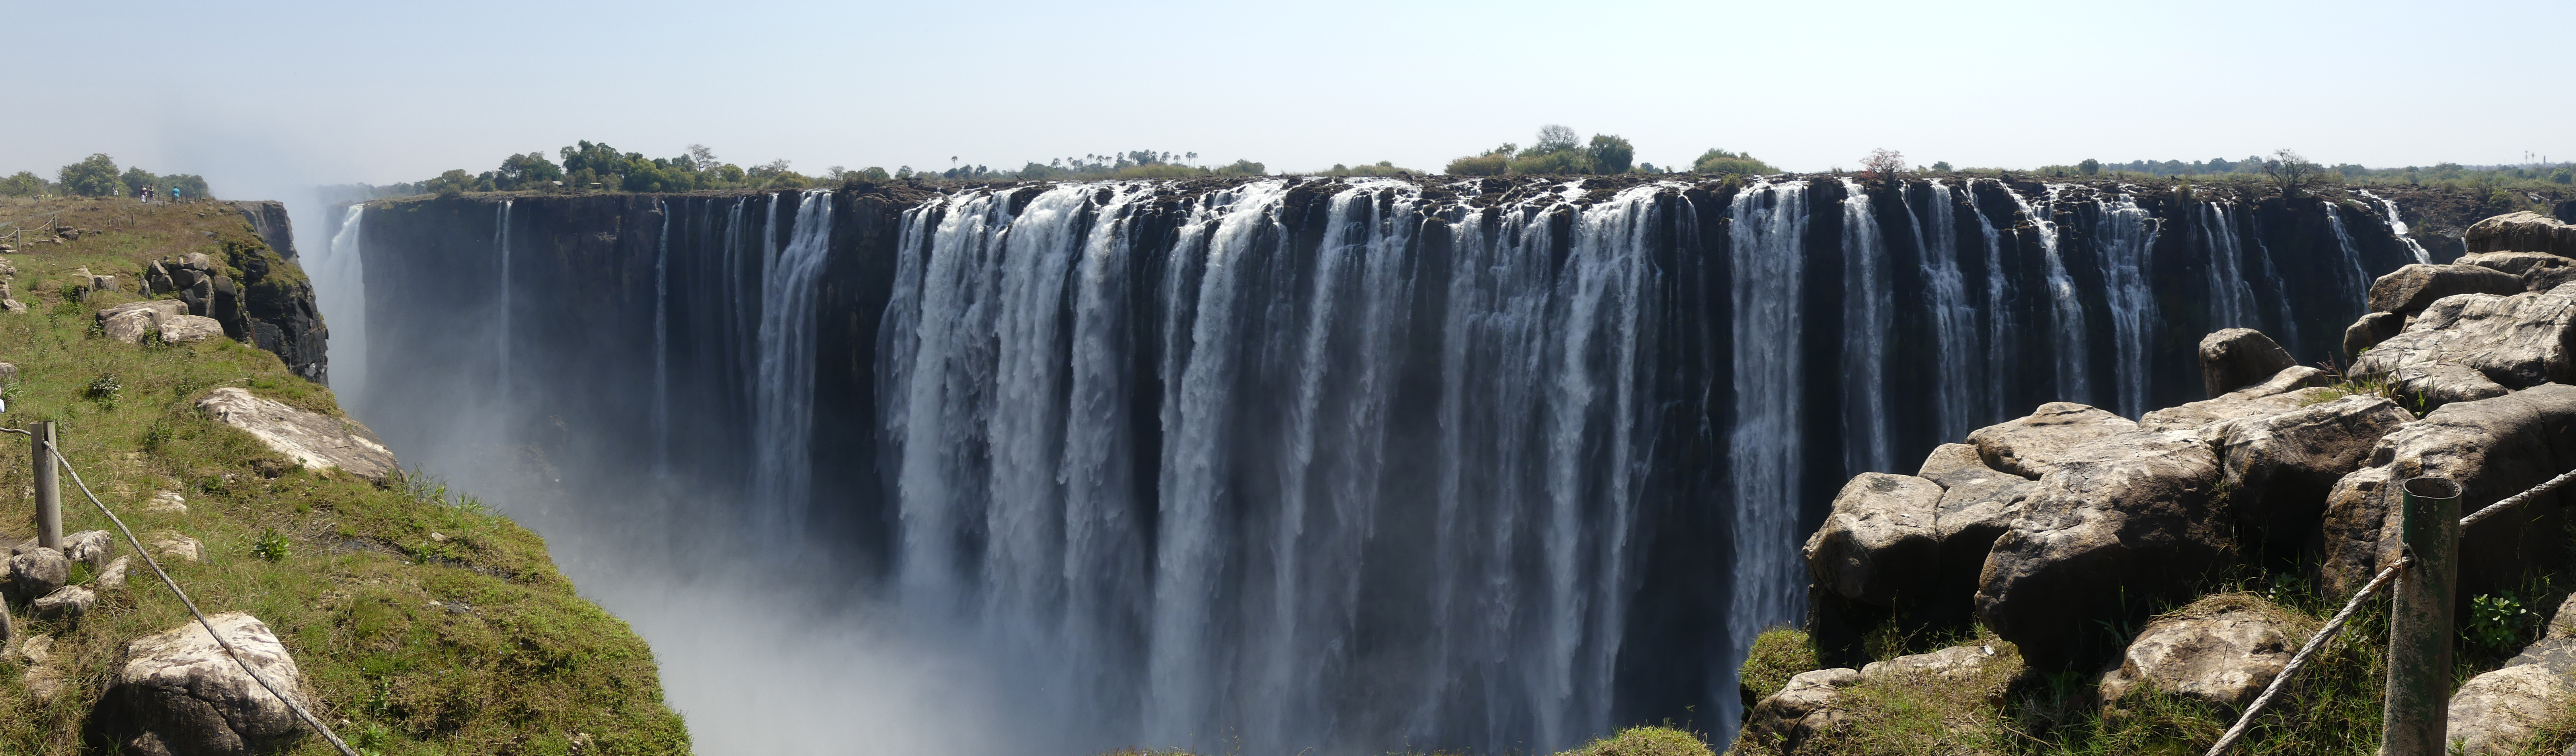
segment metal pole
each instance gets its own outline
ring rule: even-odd
[[[32,459],[37,512],[38,546],[58,550],[62,548],[62,528],[58,471],[52,452],[57,446],[56,421],[42,421],[37,424],[31,436]]]
[[[2402,543],[2414,563],[2398,580],[2393,595],[2382,749],[2383,756],[2443,756],[2446,752],[2447,706],[2452,668],[2452,635],[2461,485],[2444,478],[2417,477],[2402,484]]]

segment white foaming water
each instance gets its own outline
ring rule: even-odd
[[[1993,421],[2007,414],[2006,376],[2018,375],[2013,367],[2018,364],[2017,325],[2009,307],[2012,289],[2007,271],[2008,260],[2002,234],[1995,228],[1975,198],[1976,179],[1970,179],[1963,188],[1978,224],[1983,244],[1986,276],[1985,325],[1986,349],[1984,366],[1989,379],[1985,380],[1986,415],[1979,422]]]
[[[2384,220],[2391,232],[2392,236],[2404,244],[2413,255],[2418,263],[2427,264],[2432,263],[2430,251],[2412,238],[2409,226],[2402,220],[2396,203],[2392,200],[2378,196],[2366,190],[2357,192],[2362,196],[2381,204],[2384,210]]]
[[[329,373],[332,389],[346,408],[366,407],[365,389],[368,379],[364,271],[364,260],[360,249],[365,206],[361,203],[349,205],[323,253],[312,267],[317,305],[325,323],[332,328],[328,351],[336,359]]]
[[[1845,190],[1842,247],[1844,255],[1843,422],[1847,473],[1894,471],[1895,439],[1885,401],[1886,336],[1894,327],[1894,309],[1889,260],[1868,194],[1859,183],[1843,178]]]
[[[2135,419],[2149,410],[2148,385],[2150,370],[2148,363],[2149,342],[2158,319],[2156,304],[2148,279],[2155,239],[2160,229],[2160,222],[2136,204],[2134,196],[2122,190],[2100,194],[2088,208],[2093,213],[2092,236],[2113,327],[2115,378],[2119,414]]]
[[[495,226],[493,243],[497,250],[499,287],[498,320],[498,336],[495,340],[498,368],[495,375],[497,394],[506,408],[513,395],[512,376],[512,316],[513,304],[511,250],[509,236],[510,220],[513,201],[505,199],[496,206]]]
[[[2320,200],[2333,235],[2336,240],[2343,268],[2349,275],[2341,276],[2344,284],[2344,303],[2350,305],[2345,312],[2335,313],[2333,323],[2358,318],[2366,307],[2368,292],[2372,278],[2364,267],[2357,248],[2340,216],[2338,203],[2330,200]]]
[[[772,244],[763,269],[758,336],[757,389],[753,394],[755,440],[752,533],[768,535],[788,544],[803,530],[811,472],[810,440],[812,429],[816,284],[829,248],[833,204],[829,190],[807,190],[799,199],[792,238],[783,250]],[[775,210],[785,197],[772,196],[770,237],[776,237]]]
[[[656,209],[663,217],[657,237],[654,269],[655,291],[653,334],[654,351],[653,404],[651,411],[652,430],[655,437],[654,471],[656,475],[666,477],[670,474],[670,431],[668,273],[671,211],[667,204],[657,200]]]
[[[1985,423],[1990,412],[1978,410],[1977,401],[1986,386],[1977,325],[1979,303],[1971,300],[1958,252],[1955,196],[1952,188],[1933,178],[1920,187],[1924,198],[1920,208],[1909,197],[1913,187],[1898,196],[1914,219],[1917,259],[1921,261],[1925,305],[1933,322],[1938,358],[1935,376],[1936,426],[1941,438],[1960,438]]]
[[[2213,330],[2231,328],[2261,328],[2262,324],[2253,289],[2244,269],[2244,256],[2240,237],[2234,223],[2235,206],[2233,202],[2201,201],[2196,204],[2197,221],[2192,228],[2208,261],[2204,269],[2209,309],[2210,326]]]
[[[2015,201],[2023,216],[2031,222],[2043,250],[2055,343],[2057,398],[2064,401],[2091,402],[2087,336],[2081,300],[2061,254],[2054,216],[2057,196],[2065,185],[2048,185],[2046,202],[2038,208],[2008,186],[2003,187]]]
[[[1729,514],[1734,535],[1733,590],[1726,622],[1728,647],[1724,670],[1738,669],[1754,637],[1770,627],[1797,622],[1804,612],[1803,567],[1798,550],[1798,484],[1805,462],[1800,442],[1804,418],[1798,396],[1806,380],[1800,350],[1803,333],[1801,311],[1808,212],[1807,181],[1797,179],[1778,183],[1759,181],[1736,194],[1730,206],[1731,321],[1735,424],[1727,432],[1732,502]],[[1743,714],[1728,673],[1728,687],[1712,695],[1720,704],[1719,727],[1730,731]]]

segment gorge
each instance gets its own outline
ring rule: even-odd
[[[2240,326],[2271,333],[2304,364],[2343,359],[2341,337],[2380,274],[2461,253],[2409,235],[2397,199],[2262,198],[2225,190],[1952,177],[1891,181],[1829,176],[1677,181],[1628,176],[1567,181],[1280,178],[981,185],[862,184],[799,192],[422,197],[348,207],[309,262],[336,338],[335,389],[404,458],[438,472],[509,470],[515,516],[548,536],[567,572],[621,615],[622,573],[686,569],[709,549],[760,565],[779,595],[801,603],[871,605],[903,633],[938,639],[1026,700],[1055,702],[1063,749],[1232,743],[1249,752],[1371,752],[1392,748],[1553,751],[1630,723],[1672,719],[1726,738],[1741,716],[1734,673],[1755,633],[1803,618],[1806,579],[1797,548],[1843,482],[1861,472],[1909,472],[1934,446],[2054,400],[2090,404],[2130,417],[2202,396],[2193,351],[2205,333]],[[636,619],[664,655],[688,653]]]

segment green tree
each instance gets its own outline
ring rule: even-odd
[[[2281,193],[2283,197],[2301,197],[2311,188],[2327,180],[2329,175],[2323,166],[2308,160],[2291,149],[2283,149],[2275,152],[2275,156],[2271,159],[2261,161],[2261,172]]]
[[[1264,164],[1243,159],[1239,159],[1232,164],[1215,169],[1216,174],[1222,176],[1262,176],[1269,175]]]
[[[2101,168],[2101,164],[2097,159],[2087,158],[2077,164],[2078,172],[2087,176],[2098,175]]]
[[[553,181],[561,180],[565,174],[563,169],[540,152],[531,152],[521,155],[510,155],[505,158],[496,172],[495,183],[499,188],[506,190],[551,186]]]
[[[2550,173],[2549,180],[2553,183],[2564,185],[2576,184],[2576,170],[2566,167],[2561,167]]]
[[[1692,171],[1698,173],[1727,174],[1764,174],[1778,172],[1774,167],[1747,154],[1712,148],[1700,155],[1693,163]]]
[[[1937,161],[1931,165],[1930,170],[1937,172],[1950,172],[1954,170],[1953,166],[1945,161]]]
[[[27,171],[21,171],[4,179],[0,179],[0,196],[26,197],[44,193],[47,188],[46,182],[37,175]]]
[[[1445,168],[1447,174],[1461,176],[1490,176],[1503,175],[1508,171],[1510,159],[1518,150],[1517,144],[1505,143],[1499,147],[1480,154],[1454,159]]]
[[[1577,149],[1579,145],[1579,138],[1575,129],[1559,124],[1550,124],[1541,127],[1537,135],[1538,139],[1525,154],[1544,154],[1569,151]]]
[[[58,183],[66,194],[97,197],[118,195],[123,186],[116,166],[107,154],[96,153],[74,164],[63,166],[58,173]]]
[[[1587,151],[1591,168],[1597,172],[1607,174],[1627,173],[1630,169],[1635,149],[1631,143],[1620,136],[1596,134],[1592,137]]]

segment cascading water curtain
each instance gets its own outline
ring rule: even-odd
[[[1302,236],[1283,219],[1290,183],[1268,179],[1176,200],[1161,184],[1110,182],[943,195],[905,214],[894,290],[880,334],[879,402],[898,480],[900,600],[915,621],[984,650],[1047,700],[1078,701],[1099,742],[1277,750],[1383,747],[1390,738],[1493,750],[1563,747],[1609,727],[1612,671],[1631,591],[1653,402],[1647,395],[1658,276],[1648,253],[1672,186],[1643,186],[1585,207],[1554,193],[1494,208],[1427,203],[1413,183],[1370,179],[1329,184],[1321,235]],[[1389,429],[1406,385],[1438,386],[1429,469],[1390,469]],[[1363,659],[1390,626],[1417,628],[1418,652]],[[1388,499],[1388,487],[1435,475],[1433,501]],[[1403,538],[1405,565],[1372,562],[1378,538]],[[1415,584],[1422,600],[1370,602],[1373,589]],[[1435,226],[1451,259],[1435,267],[1424,258]],[[1408,346],[1436,342],[1437,364]],[[1433,290],[1446,309],[1417,310]]]
[[[1804,612],[1804,566],[1799,555],[1798,484],[1805,462],[1799,439],[1805,420],[1796,396],[1807,379],[1800,352],[1803,330],[1799,295],[1804,285],[1804,250],[1808,225],[1808,184],[1803,180],[1756,182],[1737,193],[1729,206],[1734,396],[1734,426],[1727,433],[1734,559],[1731,602],[1727,616],[1729,650],[1723,677],[1729,681],[1755,638],[1762,630],[1799,621]],[[1729,727],[1741,717],[1741,702],[1728,690],[1712,695],[1719,702],[1721,727]]]
[[[757,387],[753,395],[754,472],[752,530],[790,544],[802,532],[809,496],[813,399],[816,279],[822,271],[831,235],[833,202],[830,190],[807,190],[799,196],[792,235],[784,248],[770,243],[763,270],[757,337]],[[777,237],[776,210],[785,195],[772,195],[770,239]]]

